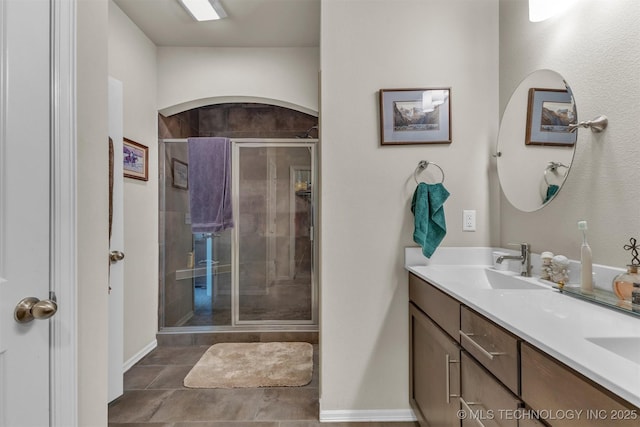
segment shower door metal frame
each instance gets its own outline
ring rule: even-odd
[[[318,325],[318,295],[316,271],[318,251],[316,247],[318,240],[318,231],[315,222],[317,215],[318,178],[317,173],[317,147],[318,139],[255,139],[231,139],[232,145],[232,197],[234,222],[235,226],[232,233],[232,305],[231,309],[232,321],[232,326],[314,326]],[[310,149],[311,163],[311,180],[312,184],[311,195],[311,237],[312,241],[311,250],[311,320],[280,320],[276,319],[262,320],[240,320],[239,306],[240,302],[239,263],[239,215],[239,152],[242,147],[247,148],[290,147],[306,147]]]
[[[161,248],[159,255],[159,260],[162,270],[159,279],[160,291],[159,295],[158,320],[160,334],[170,333],[253,331],[317,331],[318,323],[318,308],[319,294],[317,273],[318,257],[317,243],[318,239],[318,228],[316,223],[318,194],[318,178],[317,151],[318,139],[232,139],[232,189],[234,216],[234,221],[238,224],[238,189],[237,185],[238,175],[238,152],[240,146],[251,147],[264,147],[269,145],[289,147],[300,146],[306,146],[311,148],[311,165],[312,193],[312,264],[311,268],[312,292],[312,319],[308,321],[238,321],[239,313],[239,302],[238,285],[239,267],[237,261],[239,257],[237,227],[232,232],[231,250],[232,276],[231,325],[185,326],[165,326],[165,283],[164,279],[165,259],[165,248]],[[159,139],[159,146],[166,143],[187,143],[188,138]],[[160,241],[166,241],[163,221],[160,221]],[[159,185],[164,188],[166,177],[160,174]],[[160,148],[158,153],[165,153]],[[164,156],[160,161],[165,161]]]

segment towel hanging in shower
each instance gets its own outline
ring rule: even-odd
[[[233,227],[233,218],[231,196],[231,144],[228,138],[213,137],[215,138],[188,138],[189,163],[188,180],[192,233],[217,232]]]
[[[440,243],[446,235],[446,226],[444,210],[444,203],[449,196],[449,192],[445,188],[442,183],[434,184],[428,184],[421,182],[418,185],[414,193],[411,204],[411,210],[415,217],[415,225],[413,237],[414,241],[422,247],[422,252],[427,258],[431,257]]]

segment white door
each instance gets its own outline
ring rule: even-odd
[[[124,240],[123,185],[123,91],[122,82],[110,77],[108,91],[109,136],[113,146],[113,175],[111,197],[112,215],[110,225],[110,262],[111,260],[109,283],[109,345],[108,400],[110,402],[123,394],[124,312]]]
[[[49,409],[58,405],[50,399],[50,388],[54,387],[50,374],[50,330],[56,331],[50,320],[36,319],[23,323],[14,320],[14,310],[17,304],[26,297],[34,297],[24,305],[19,317],[27,321],[31,313],[38,317],[45,317],[47,311],[53,311],[49,293],[57,265],[51,256],[52,235],[51,206],[51,186],[52,138],[50,127],[55,121],[51,114],[52,95],[50,53],[50,3],[46,0],[1,0],[0,5],[0,426],[48,426],[55,417]],[[31,307],[38,299],[43,301]]]

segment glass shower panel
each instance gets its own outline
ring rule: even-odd
[[[231,302],[231,275],[232,233],[229,229],[219,233],[192,233],[189,208],[189,194],[183,185],[173,185],[173,168],[176,160],[184,164],[188,163],[188,149],[186,140],[180,141],[161,143],[159,147],[160,161],[160,275],[161,288],[160,297],[160,320],[161,328],[192,326],[228,326],[232,325]]]
[[[232,237],[231,230],[227,230],[217,233],[193,233],[193,287],[194,291],[193,304],[193,316],[182,326],[216,326],[231,325],[231,241]]]
[[[313,168],[312,146],[301,144],[255,146],[238,144],[236,193],[238,197],[236,219],[238,274],[237,301],[237,323],[311,323],[313,319],[313,222]]]

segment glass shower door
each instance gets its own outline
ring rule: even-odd
[[[162,140],[159,146],[160,189],[160,231],[159,236],[161,269],[160,274],[160,325],[161,329],[189,327],[223,328],[232,326],[232,296],[231,283],[232,269],[231,264],[233,230],[226,230],[219,233],[192,233],[188,190],[182,185],[175,185],[173,169],[176,161],[184,165],[188,165],[188,145],[186,140]]]
[[[315,320],[316,293],[313,276],[313,224],[315,156],[315,145],[311,143],[281,142],[235,143],[233,156],[234,169],[235,216],[236,220],[235,275],[234,307],[236,324],[313,324]]]

